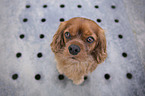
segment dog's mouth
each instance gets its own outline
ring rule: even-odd
[[[71,57],[73,59],[77,59],[75,57]]]
[[[72,58],[70,59],[77,60],[77,58],[75,57],[69,57]]]
[[[75,57],[71,57],[72,60],[75,61],[79,61],[79,59]]]

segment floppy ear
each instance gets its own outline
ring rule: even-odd
[[[97,64],[99,64],[103,62],[106,58],[107,56],[106,43],[106,39],[105,34],[103,29],[100,29],[99,32],[97,32],[96,36],[97,34],[97,43],[92,53],[93,56],[97,62]]]
[[[60,49],[65,46],[63,34],[63,32],[66,26],[64,25],[66,25],[65,22],[61,22],[61,24],[60,24],[58,29],[53,37],[53,42],[52,40],[51,47],[52,51],[56,53],[59,52]]]
[[[101,63],[106,59],[107,55],[106,45],[106,41],[105,34],[103,29],[100,29],[99,32],[96,33],[97,37],[97,43],[94,49],[91,54],[92,54],[92,55],[96,61],[96,63],[91,66],[90,71],[91,72],[96,69],[97,65]]]

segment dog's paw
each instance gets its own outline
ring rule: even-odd
[[[84,81],[84,79],[79,79],[81,80],[75,80],[72,82],[76,85],[79,85],[83,83]]]

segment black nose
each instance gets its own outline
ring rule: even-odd
[[[76,45],[73,45],[73,44],[69,46],[68,49],[70,53],[70,54],[75,55],[77,55],[80,51],[80,47]]]

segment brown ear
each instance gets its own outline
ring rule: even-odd
[[[96,63],[91,66],[90,70],[91,72],[96,69],[97,65],[101,63],[106,59],[107,55],[106,45],[106,41],[105,34],[103,29],[100,29],[102,30],[98,30],[100,31],[96,33],[97,37],[97,43],[94,49],[91,54],[92,54],[92,55],[96,61]]]
[[[63,32],[66,26],[64,25],[66,25],[65,22],[62,22],[59,26],[58,30],[57,31],[53,37],[53,42],[52,40],[51,47],[52,51],[56,53],[59,52],[60,49],[65,46],[63,34]]]
[[[92,54],[97,62],[97,64],[99,64],[103,62],[106,58],[107,56],[106,43],[106,39],[105,34],[103,29],[100,29],[98,33],[97,31],[97,42],[96,47],[95,47],[93,52],[92,53]]]

